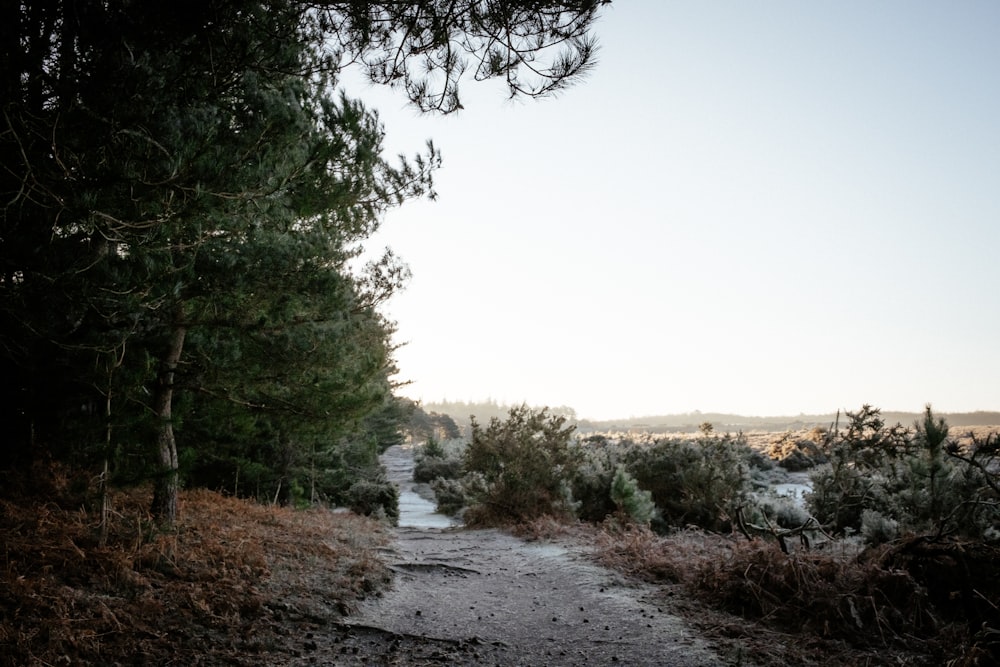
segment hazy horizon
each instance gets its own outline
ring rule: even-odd
[[[808,413],[804,412],[773,414],[751,414],[713,410],[696,410],[684,412],[662,412],[642,414],[619,415],[597,418],[581,413],[570,405],[535,404],[524,401],[510,403],[497,401],[488,397],[482,400],[443,399],[424,401],[420,401],[421,408],[435,412],[436,408],[449,405],[468,405],[472,406],[493,405],[501,409],[506,409],[524,404],[534,409],[547,408],[555,411],[568,408],[573,410],[577,420],[590,422],[631,421],[650,419],[692,417],[719,415],[757,420],[793,420],[801,418],[826,418],[834,416],[838,413],[838,409]],[[872,404],[884,415],[897,415],[902,414],[916,416],[922,415],[925,406],[915,409],[892,409]],[[970,415],[977,414],[1000,415],[1000,410],[941,411],[931,406],[935,415]],[[857,412],[863,407],[863,402],[857,405],[839,409],[839,413],[843,416],[848,412]]]
[[[429,137],[443,154],[436,202],[415,202],[390,213],[372,246],[389,245],[414,271],[410,285],[387,305],[386,314],[398,323],[398,380],[413,382],[400,392],[413,398],[493,396],[508,403],[569,405],[588,418],[714,410],[749,415],[816,413],[874,405],[886,410],[960,412],[1000,409],[1000,363],[995,334],[1000,328],[995,254],[1000,245],[1000,39],[1000,3],[977,1],[955,4],[915,1],[804,3],[780,1],[765,3],[618,3],[598,21],[599,63],[587,79],[550,100],[509,104],[501,87],[465,82],[462,112],[448,117],[419,116],[392,90],[348,87],[381,112],[390,154],[418,152]]]

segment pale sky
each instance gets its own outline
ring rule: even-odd
[[[391,152],[415,153],[432,138],[445,160],[436,178],[437,202],[412,202],[389,214],[371,247],[389,246],[410,265],[414,279],[384,310],[398,325],[400,379],[413,382],[400,392],[415,399],[483,400],[574,407],[582,418],[601,419],[696,411],[775,416],[857,409],[865,402],[887,410],[959,412],[1000,409],[1000,2],[982,1],[683,2],[618,0],[595,26],[601,46],[597,68],[587,79],[552,100],[508,103],[501,88],[468,81],[463,89],[465,111],[445,118],[419,115],[391,90],[350,89],[380,111]]]

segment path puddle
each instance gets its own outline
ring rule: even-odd
[[[380,458],[387,471],[389,480],[399,488],[399,519],[398,526],[402,528],[450,528],[461,524],[457,520],[437,512],[435,503],[420,495],[416,490],[417,485],[413,480],[414,459],[412,445],[398,445],[389,448]]]

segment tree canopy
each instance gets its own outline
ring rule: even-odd
[[[404,283],[409,272],[390,252],[361,272],[350,268],[387,210],[416,197],[433,196],[432,176],[441,159],[432,145],[410,158],[386,159],[379,115],[338,87],[342,68],[359,65],[373,82],[400,87],[421,110],[456,111],[462,77],[505,79],[511,95],[541,96],[574,81],[591,65],[595,46],[589,32],[601,2],[321,2],[226,0],[219,2],[8,2],[0,12],[0,165],[0,372],[3,378],[0,411],[9,431],[1,467],[18,475],[50,456],[87,471],[103,464],[102,479],[156,480],[155,511],[168,522],[174,519],[179,472],[200,483],[291,499],[308,476],[312,493],[333,497],[374,462],[376,448],[392,442],[408,415],[393,393],[392,326],[378,306]]]

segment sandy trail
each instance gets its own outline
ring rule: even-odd
[[[650,588],[627,583],[621,576],[588,562],[582,547],[564,543],[527,542],[495,530],[418,527],[406,524],[424,524],[428,519],[414,519],[404,511],[393,547],[386,555],[396,576],[392,587],[382,597],[364,602],[359,612],[343,624],[338,659],[330,664],[403,665],[656,665],[685,667],[726,664],[681,619],[669,613]],[[388,468],[403,491],[411,491],[412,456],[409,451],[394,447],[385,457]],[[414,511],[427,512],[427,507],[418,504]],[[323,664],[314,658],[309,664]]]

